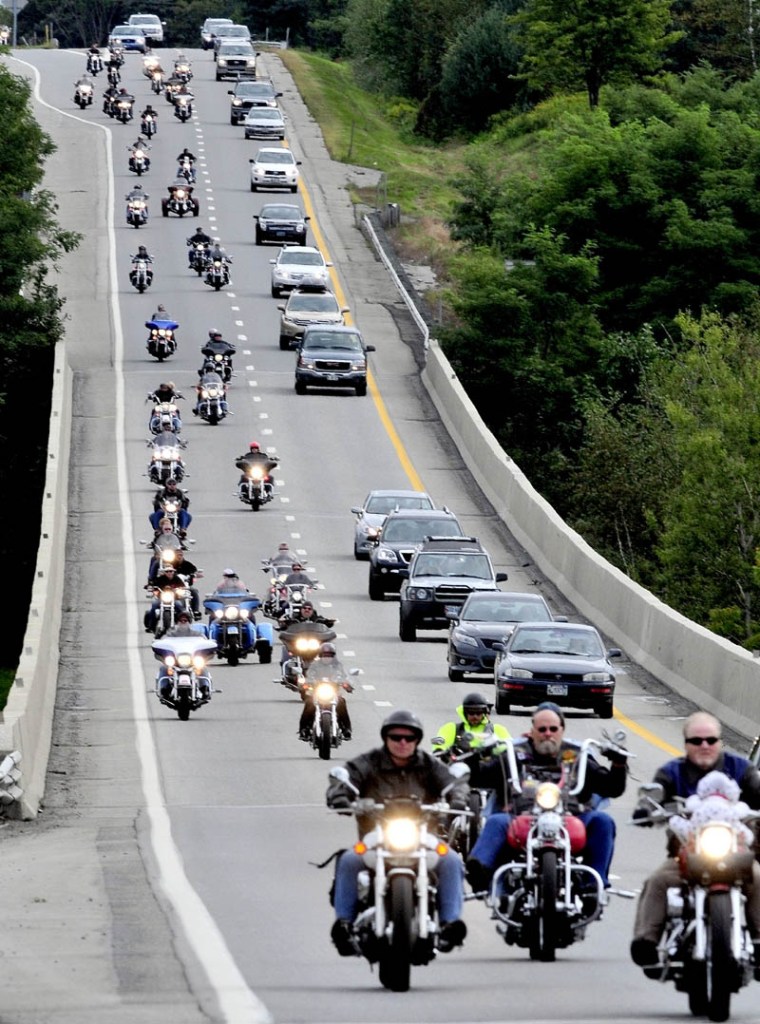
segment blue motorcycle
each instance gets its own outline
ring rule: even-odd
[[[146,346],[149,354],[161,362],[176,352],[177,344],[175,333],[179,326],[178,322],[168,319],[153,319],[145,322],[145,326],[149,331]]]
[[[262,605],[260,599],[249,593],[214,593],[204,599],[204,606],[209,616],[209,638],[217,644],[217,654],[231,666],[235,666],[253,652],[257,653],[261,664],[268,664],[272,661],[273,641],[273,625],[265,622],[257,623],[254,611]]]

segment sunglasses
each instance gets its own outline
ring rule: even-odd
[[[685,737],[685,743],[695,746],[700,746],[706,744],[712,746],[720,742],[720,737],[711,736],[707,737]]]
[[[387,739],[399,743],[414,743],[418,742],[418,738],[414,735],[389,733],[387,735]]]
[[[558,732],[561,728],[561,726],[553,725],[549,725],[547,726],[534,726],[535,730],[540,733],[554,733]]]

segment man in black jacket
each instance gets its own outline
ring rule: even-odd
[[[537,707],[532,717],[531,731],[522,739],[514,742],[514,748],[522,793],[512,793],[505,754],[473,765],[471,784],[496,790],[496,805],[505,809],[489,817],[467,863],[468,879],[476,892],[487,889],[494,871],[505,859],[507,848],[507,832],[513,816],[532,807],[535,787],[525,783],[548,781],[559,782],[570,774],[580,751],[580,744],[564,739],[565,719],[559,706],[551,702],[544,702]],[[610,753],[611,766],[606,768],[589,757],[584,788],[568,805],[570,812],[582,820],[586,828],[586,845],[583,852],[584,862],[599,873],[605,886],[609,884],[608,873],[614,850],[615,822],[610,816],[589,806],[594,797],[611,798],[622,795],[626,786],[627,760],[615,751]]]
[[[326,797],[328,806],[335,809],[350,808],[355,799],[382,802],[398,797],[417,797],[423,804],[447,799],[452,809],[466,808],[469,787],[466,781],[454,779],[445,765],[419,746],[424,732],[419,718],[410,711],[396,710],[385,719],[381,728],[382,746],[346,763],[350,781],[358,791],[358,795],[349,790],[338,780],[331,780]],[[446,952],[463,943],[467,929],[461,918],[463,899],[463,866],[458,854],[450,849],[440,859],[436,869],[438,881],[438,907],[441,926],[438,943],[439,950]],[[358,874],[364,867],[363,857],[352,851],[346,851],[341,855],[336,871],[334,904],[337,917],[330,935],[341,957],[356,954],[353,938],[353,924],[358,904]],[[373,816],[360,814],[356,818],[361,837],[374,827]]]

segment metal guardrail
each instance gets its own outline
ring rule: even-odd
[[[0,805],[9,805],[18,801],[24,793],[18,784],[21,778],[21,771],[19,767],[21,760],[21,755],[19,751],[13,751],[0,762]]]
[[[422,335],[424,347],[427,351],[430,338],[429,328],[416,305],[413,298],[401,280],[392,263],[389,259],[369,217],[363,216],[363,227],[371,241],[376,253],[388,271],[395,284],[397,289]]]

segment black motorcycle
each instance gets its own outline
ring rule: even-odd
[[[168,197],[162,199],[162,215],[167,218],[171,212],[180,217],[190,214],[196,217],[200,214],[200,205],[198,200],[193,197],[193,186],[173,184],[168,187]]]

